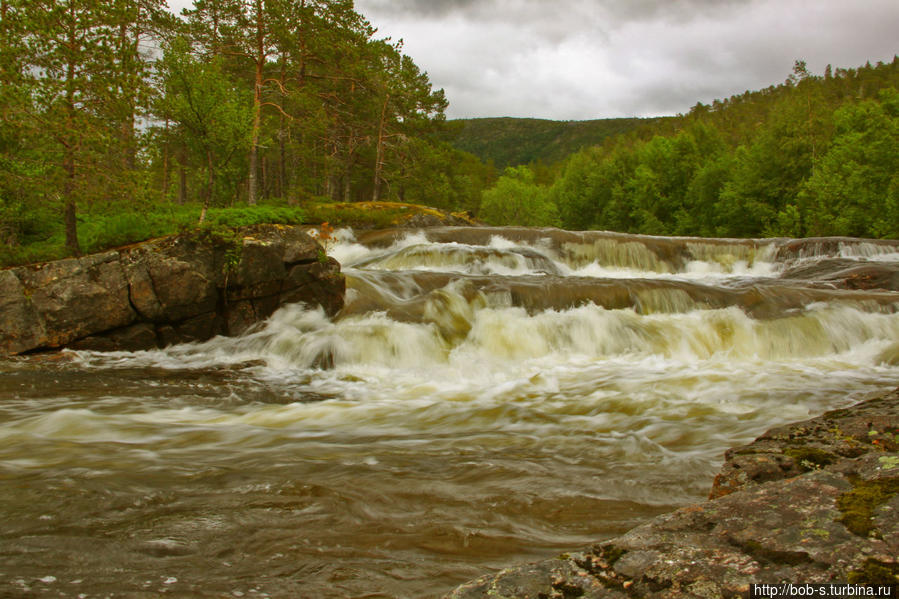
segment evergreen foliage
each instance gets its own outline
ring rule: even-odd
[[[477,159],[453,148],[437,137],[445,126],[446,97],[402,50],[402,44],[379,38],[349,0],[198,0],[178,18],[168,13],[163,0],[0,0],[0,253],[17,261],[29,256],[75,255],[103,244],[157,234],[155,215],[190,213],[201,220],[223,208],[259,204],[297,206],[319,201],[405,200],[455,209],[476,209],[490,173]]]

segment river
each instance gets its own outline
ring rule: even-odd
[[[675,239],[528,229],[448,228],[422,231],[339,232],[328,246],[347,274],[347,307],[333,320],[317,309],[290,305],[244,336],[136,353],[62,352],[3,360],[0,369],[0,596],[77,597],[221,597],[334,598],[438,597],[463,581],[518,562],[544,558],[622,533],[653,516],[705,498],[726,448],[748,442],[770,427],[851,404],[866,394],[899,385],[899,292],[836,290],[834,274],[859,266],[886,267],[899,263],[899,242]]]

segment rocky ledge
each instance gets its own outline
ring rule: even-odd
[[[695,597],[700,598],[749,597],[750,583],[868,583],[897,584],[899,577],[899,389],[846,409],[832,411],[812,420],[772,429],[751,444],[727,451],[725,465],[715,480],[709,500],[652,520],[619,537],[558,558],[505,570],[462,586],[447,596],[452,599],[492,598],[541,599],[646,597],[651,598]]]
[[[0,356],[66,347],[86,349],[134,351],[183,342],[205,340],[219,334],[236,335],[273,313],[281,304],[300,302],[322,306],[329,315],[337,312],[343,304],[345,285],[338,262],[326,256],[322,247],[299,227],[261,225],[220,233],[193,233],[166,237],[86,257],[0,270]]]

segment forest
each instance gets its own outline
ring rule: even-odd
[[[446,97],[402,50],[402,42],[381,38],[349,0],[199,0],[176,18],[161,0],[1,0],[0,15],[0,258],[6,264],[71,255],[138,240],[216,218],[228,224],[243,224],[248,220],[308,220],[313,203],[393,200],[476,209],[489,172],[480,161],[453,148],[438,135],[446,128]]]
[[[559,163],[583,148],[600,145],[608,138],[628,133],[649,123],[669,117],[649,118],[614,118],[579,121],[559,121],[531,118],[498,117],[486,118],[458,119],[451,121],[444,136],[454,147],[473,154],[486,163],[492,162],[497,169],[531,163],[549,166]]]
[[[744,237],[839,235],[899,238],[899,60],[813,75],[799,59],[783,84],[694,107],[686,114],[657,119],[589,121],[583,124],[497,119],[463,123],[446,121],[447,98],[404,51],[402,42],[381,37],[349,0],[197,0],[179,16],[172,15],[161,0],[0,0],[0,264],[15,264],[81,254],[209,223],[229,226],[257,222],[319,223],[329,218],[326,206],[367,201],[407,202],[468,213],[489,224],[547,226],[653,234]],[[504,160],[480,158],[464,149],[490,151]]]
[[[797,60],[789,77],[782,84],[706,104],[698,103],[686,114],[651,122],[576,153],[549,169],[541,161],[507,168],[494,187],[485,191],[478,215],[489,223],[609,230],[645,234],[720,237],[820,236],[899,237],[899,57],[888,63],[868,64],[856,69],[826,69],[822,76],[812,75],[803,61]]]

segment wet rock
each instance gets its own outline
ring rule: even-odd
[[[753,485],[800,475],[806,472],[823,469],[838,470],[851,466],[853,460],[867,454],[899,450],[899,444],[895,434],[899,428],[899,391],[861,403],[849,409],[831,411],[810,420],[771,429],[749,445],[728,450],[725,454],[725,463],[713,483],[710,498],[714,499]]]
[[[257,312],[256,308],[252,300],[248,299],[235,302],[229,304],[227,312],[227,330],[233,334],[238,335],[247,331],[252,325],[261,320],[260,313],[265,313],[265,311]]]
[[[225,252],[209,241],[198,236],[176,236],[139,244],[121,252],[121,261],[126,264],[133,306],[144,319],[156,322],[178,322],[215,310],[218,296],[217,290],[221,283],[221,257],[217,255]]]
[[[31,321],[30,330],[8,333],[6,327],[0,332],[0,348],[17,346],[16,353],[40,347],[59,347],[96,332],[124,327],[134,321],[136,315],[130,304],[127,279],[116,252],[108,252],[79,259],[70,259],[15,269],[11,271],[21,282],[21,288],[12,301],[27,305],[26,318]],[[19,340],[17,345],[6,340],[13,335]],[[30,338],[29,343],[22,343],[23,338]]]
[[[304,302],[322,306],[326,314],[334,315],[343,307],[345,281],[339,273],[340,265],[335,259],[327,257],[321,252],[315,262],[304,264],[295,264],[288,273],[279,296],[281,304]],[[334,292],[340,290],[339,294]]]
[[[158,337],[156,329],[151,323],[140,323],[99,335],[90,336],[74,342],[68,346],[72,349],[100,351],[137,351],[158,346]]]
[[[2,344],[0,348],[11,354],[20,353],[40,345],[47,336],[46,329],[31,299],[31,294],[25,289],[16,273],[12,270],[1,270],[0,275],[0,331],[2,331]]]
[[[466,213],[453,214],[442,211],[435,211],[434,213],[418,212],[403,222],[400,226],[411,228],[437,227],[444,226],[464,226],[471,225],[473,221],[470,215]]]
[[[837,273],[834,278],[842,288],[864,290],[884,290],[899,291],[899,265],[894,264],[866,264],[846,269]]]
[[[781,278],[808,281],[834,288],[856,290],[882,290],[895,291],[899,290],[899,264],[888,262],[863,262],[842,258],[836,258],[816,261],[791,267],[782,273]]]
[[[899,436],[899,389],[844,410],[837,410],[805,422],[773,429],[750,445],[732,450],[711,494],[718,498],[656,518],[617,538],[559,558],[508,569],[464,585],[449,594],[449,598],[513,597],[517,599],[646,597],[651,598],[697,597],[707,598],[748,596],[750,584],[766,582],[841,583],[899,583]]]
[[[281,304],[299,302],[321,306],[331,315],[342,307],[345,285],[338,263],[325,255],[324,250],[298,227],[263,225],[239,229],[225,239],[197,233],[167,237],[92,256],[0,271],[0,355],[66,347],[130,351],[181,342],[206,340],[217,334],[238,334],[272,314]]]
[[[844,249],[857,255],[876,254],[882,252],[892,252],[899,251],[899,240],[875,239],[864,239],[845,237],[821,237],[784,240],[778,247],[776,259],[780,261],[787,261],[828,256],[839,255]]]

